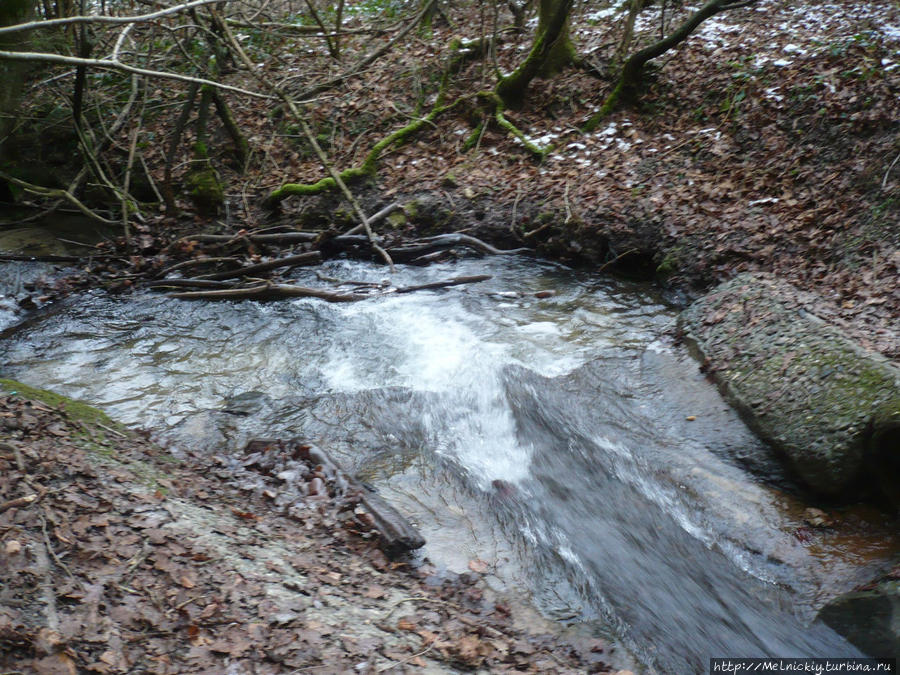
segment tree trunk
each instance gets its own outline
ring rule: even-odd
[[[568,26],[573,0],[541,0],[539,10],[539,22],[532,48],[527,58],[513,73],[501,79],[496,88],[496,92],[506,106],[515,107],[523,103],[528,85],[537,76],[546,76],[559,71],[575,59],[575,53],[569,35]]]
[[[675,47],[688,38],[702,22],[718,13],[755,4],[756,0],[739,0],[735,2],[728,0],[710,0],[690,16],[670,35],[632,54],[623,64],[618,81],[613,91],[609,94],[598,112],[594,114],[584,127],[583,131],[591,131],[623,101],[629,101],[635,98],[637,90],[643,79],[644,68],[649,61],[658,57]]]
[[[12,132],[16,119],[16,110],[22,94],[24,79],[31,66],[26,62],[0,60],[0,112],[0,167],[4,160],[4,148],[6,140]],[[0,4],[0,26],[6,26],[29,21],[34,17],[34,3],[30,0],[3,0]],[[8,36],[0,37],[0,49],[5,51],[28,50],[29,39],[26,33],[13,33]]]
[[[539,70],[538,75],[542,77],[548,77],[556,74],[575,61],[576,55],[569,33],[569,16],[571,5],[563,0],[540,0],[537,33],[548,33],[550,44],[549,49]],[[551,37],[554,23],[559,11],[564,11],[565,17],[557,33],[555,38]],[[569,4],[569,8],[562,7],[565,4]]]

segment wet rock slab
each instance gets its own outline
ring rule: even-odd
[[[718,287],[682,312],[679,323],[687,340],[697,351],[724,394],[756,432],[783,454],[797,475],[815,491],[834,498],[853,498],[861,491],[885,496],[895,505],[900,503],[900,370],[887,359],[867,351],[815,314],[817,299],[768,274],[745,273]]]

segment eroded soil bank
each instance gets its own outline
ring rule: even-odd
[[[351,496],[337,496],[334,483],[310,473],[300,481],[310,494],[285,506],[279,488],[284,478],[252,473],[253,462],[194,457],[178,464],[140,433],[125,428],[89,407],[4,380],[0,408],[3,439],[0,445],[0,554],[5,581],[0,596],[0,668],[14,672],[184,673],[409,672],[608,672],[616,658],[601,640],[562,631],[530,610],[490,591],[480,578],[484,565],[473,560],[470,574],[440,575],[426,560],[391,561],[376,547],[364,512]]]

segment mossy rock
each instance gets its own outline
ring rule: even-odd
[[[191,170],[186,177],[186,181],[189,196],[197,207],[201,214],[208,216],[214,216],[218,214],[224,205],[224,188],[216,171],[208,163]]]
[[[750,427],[785,457],[798,476],[815,491],[831,498],[853,499],[867,491],[886,498],[896,506],[900,506],[900,370],[888,360],[861,347],[842,332],[814,315],[815,298],[770,275],[744,273],[717,288],[684,311],[679,320],[688,342],[697,349],[726,398],[736,407]]]

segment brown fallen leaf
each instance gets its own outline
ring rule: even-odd
[[[413,623],[405,618],[400,618],[397,623],[397,629],[404,631],[414,632],[417,630],[417,626]]]
[[[489,563],[483,560],[479,559],[472,559],[468,564],[468,568],[472,571],[478,574],[483,574],[487,572],[489,568]]]

